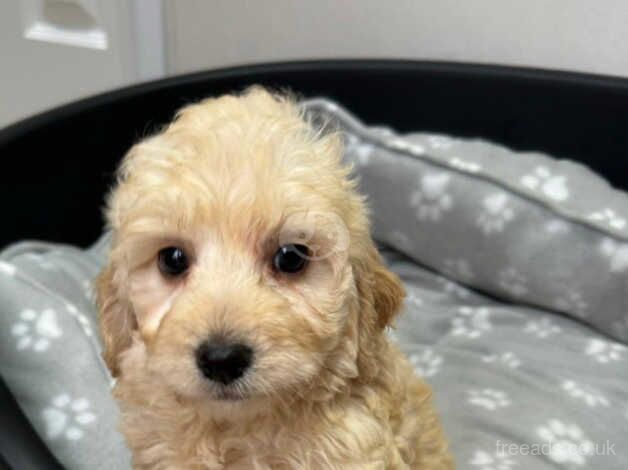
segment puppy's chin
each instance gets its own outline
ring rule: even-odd
[[[194,406],[206,404],[214,404],[218,406],[224,405],[230,403],[237,405],[255,399],[260,399],[264,397],[254,395],[252,391],[240,384],[236,384],[225,386],[207,382],[203,379],[196,379],[185,385],[162,382],[169,392],[183,400],[194,404]]]
[[[236,383],[229,385],[221,385],[211,383],[206,386],[196,398],[199,400],[203,400],[221,402],[234,402],[234,403],[247,401],[254,397],[252,391],[247,387],[241,383],[236,382]]]
[[[250,419],[269,413],[268,398],[257,396],[249,396],[229,391],[222,391],[208,394],[204,397],[195,397],[193,406],[196,410],[207,417],[213,420],[224,421],[241,421],[245,419]]]
[[[245,393],[244,393],[227,388],[216,391],[217,392],[213,393],[211,398],[218,401],[242,401],[247,399],[250,397]]]

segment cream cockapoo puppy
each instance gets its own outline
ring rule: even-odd
[[[454,467],[427,386],[415,376],[409,363],[383,332],[400,308],[404,291],[397,277],[386,269],[371,239],[365,204],[341,162],[341,141],[337,135],[315,132],[291,100],[255,87],[239,96],[229,95],[185,107],[164,131],[135,145],[122,162],[117,183],[108,201],[107,218],[114,235],[108,262],[97,283],[105,361],[118,380],[113,393],[121,405],[121,428],[132,451],[134,468],[167,469],[449,469]]]

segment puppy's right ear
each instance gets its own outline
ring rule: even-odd
[[[132,344],[132,332],[138,328],[131,306],[121,299],[116,277],[116,270],[114,264],[111,260],[98,277],[96,286],[97,296],[97,304],[99,311],[99,323],[103,344],[103,358],[114,377],[119,376],[119,355]]]

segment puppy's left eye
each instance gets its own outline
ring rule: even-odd
[[[301,271],[306,267],[310,253],[308,246],[297,244],[288,244],[280,247],[273,256],[273,268],[279,272],[293,274]]]
[[[189,262],[185,253],[181,248],[171,246],[160,250],[158,254],[158,265],[161,272],[168,276],[177,276],[182,274],[189,268]]]

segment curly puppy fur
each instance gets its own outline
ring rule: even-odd
[[[229,95],[186,106],[164,131],[133,146],[122,162],[117,183],[108,200],[107,218],[114,237],[107,265],[98,279],[98,298],[105,359],[117,382],[113,393],[121,406],[121,428],[132,451],[135,469],[452,469],[453,465],[428,386],[416,377],[408,361],[387,339],[384,331],[398,312],[404,293],[400,280],[385,268],[370,236],[366,206],[341,162],[341,140],[337,134],[316,132],[291,99],[254,87],[239,95]],[[224,386],[202,377],[193,355],[200,342],[219,336],[248,344],[254,352],[253,364],[237,382]],[[281,239],[304,236],[328,254],[310,261],[303,273],[287,276],[273,269],[272,259]],[[161,274],[157,260],[159,250],[169,246],[183,247],[191,263],[184,276],[170,277]],[[337,249],[338,230],[345,231],[349,242]],[[326,215],[312,219],[311,212]]]

